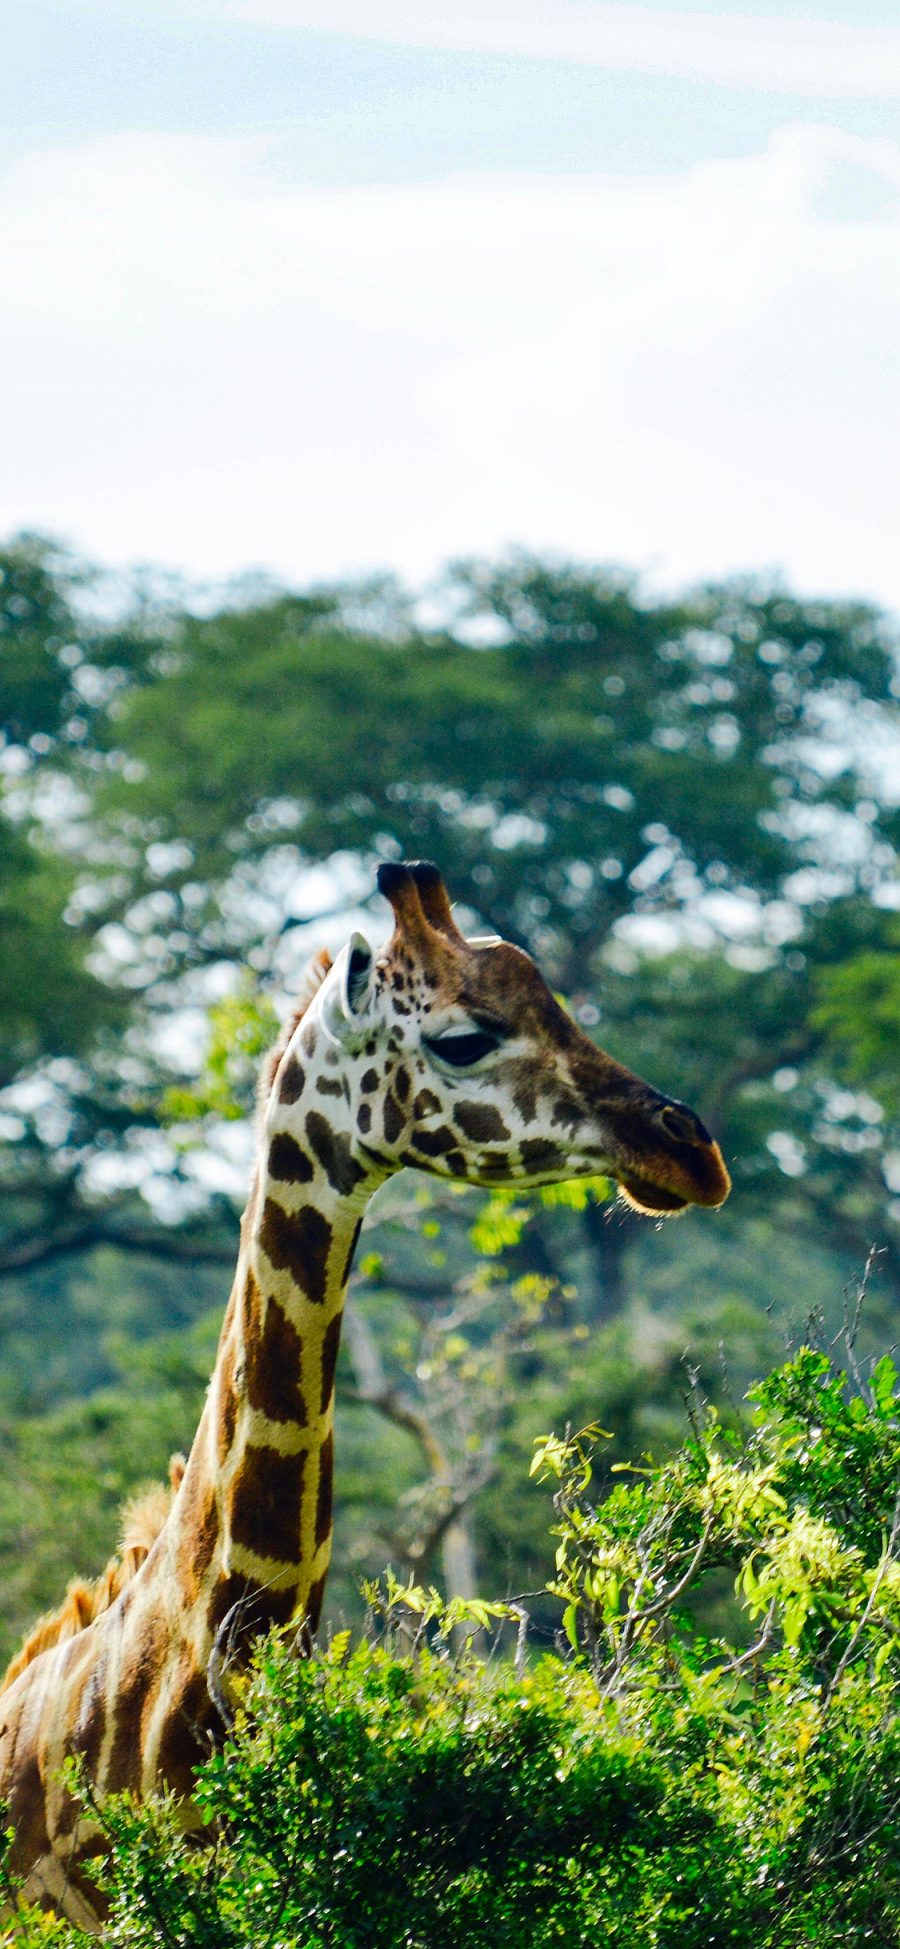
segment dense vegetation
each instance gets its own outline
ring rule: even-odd
[[[103,1878],[113,1905],[104,1940],[134,1949],[447,1949],[606,1943],[630,1949],[850,1949],[900,1940],[900,1424],[896,1368],[887,1356],[851,1385],[826,1352],[805,1347],[752,1392],[751,1411],[724,1427],[707,1405],[696,1403],[690,1439],[663,1465],[636,1468],[597,1501],[590,1457],[598,1431],[540,1440],[534,1473],[556,1483],[556,1567],[550,1589],[565,1607],[553,1651],[530,1651],[525,1606],[442,1603],[417,1586],[370,1590],[371,1634],[355,1644],[345,1630],[315,1660],[298,1660],[286,1632],[262,1646],[251,1682],[239,1683],[232,1733],[201,1770],[198,1831],[185,1837],[172,1804],[107,1803],[99,1813],[113,1850]],[[76,1949],[78,1932],[25,1911],[10,1942]],[[701,1625],[705,1586],[722,1581],[737,1593],[726,1635]],[[467,1628],[491,1658],[452,1643]]]

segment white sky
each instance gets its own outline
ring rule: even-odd
[[[262,565],[295,583],[387,567],[420,581],[451,556],[521,545],[632,565],[669,584],[740,569],[780,569],[802,591],[854,592],[900,608],[898,453],[900,449],[900,34],[894,2],[796,4],[784,18],[728,3],[706,11],[542,0],[435,6],[431,0],[112,0],[60,5],[31,0],[0,84],[0,372],[3,376],[0,532],[37,526],[106,562],[151,560],[207,578]]]

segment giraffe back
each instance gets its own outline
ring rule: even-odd
[[[178,1453],[170,1459],[168,1485],[155,1483],[136,1493],[123,1507],[119,1550],[109,1560],[103,1571],[95,1580],[71,1579],[62,1604],[39,1618],[0,1680],[0,1692],[6,1690],[27,1666],[47,1650],[71,1638],[89,1626],[112,1605],[146,1559],[166,1521],[184,1474],[185,1457]]]

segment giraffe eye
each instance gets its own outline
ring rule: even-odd
[[[423,1038],[423,1042],[430,1052],[454,1067],[469,1067],[499,1047],[499,1037],[481,1030],[430,1038]]]

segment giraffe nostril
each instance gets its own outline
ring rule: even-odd
[[[711,1144],[712,1140],[704,1125],[696,1114],[682,1105],[664,1104],[657,1114],[657,1120],[666,1134],[676,1142]]]

